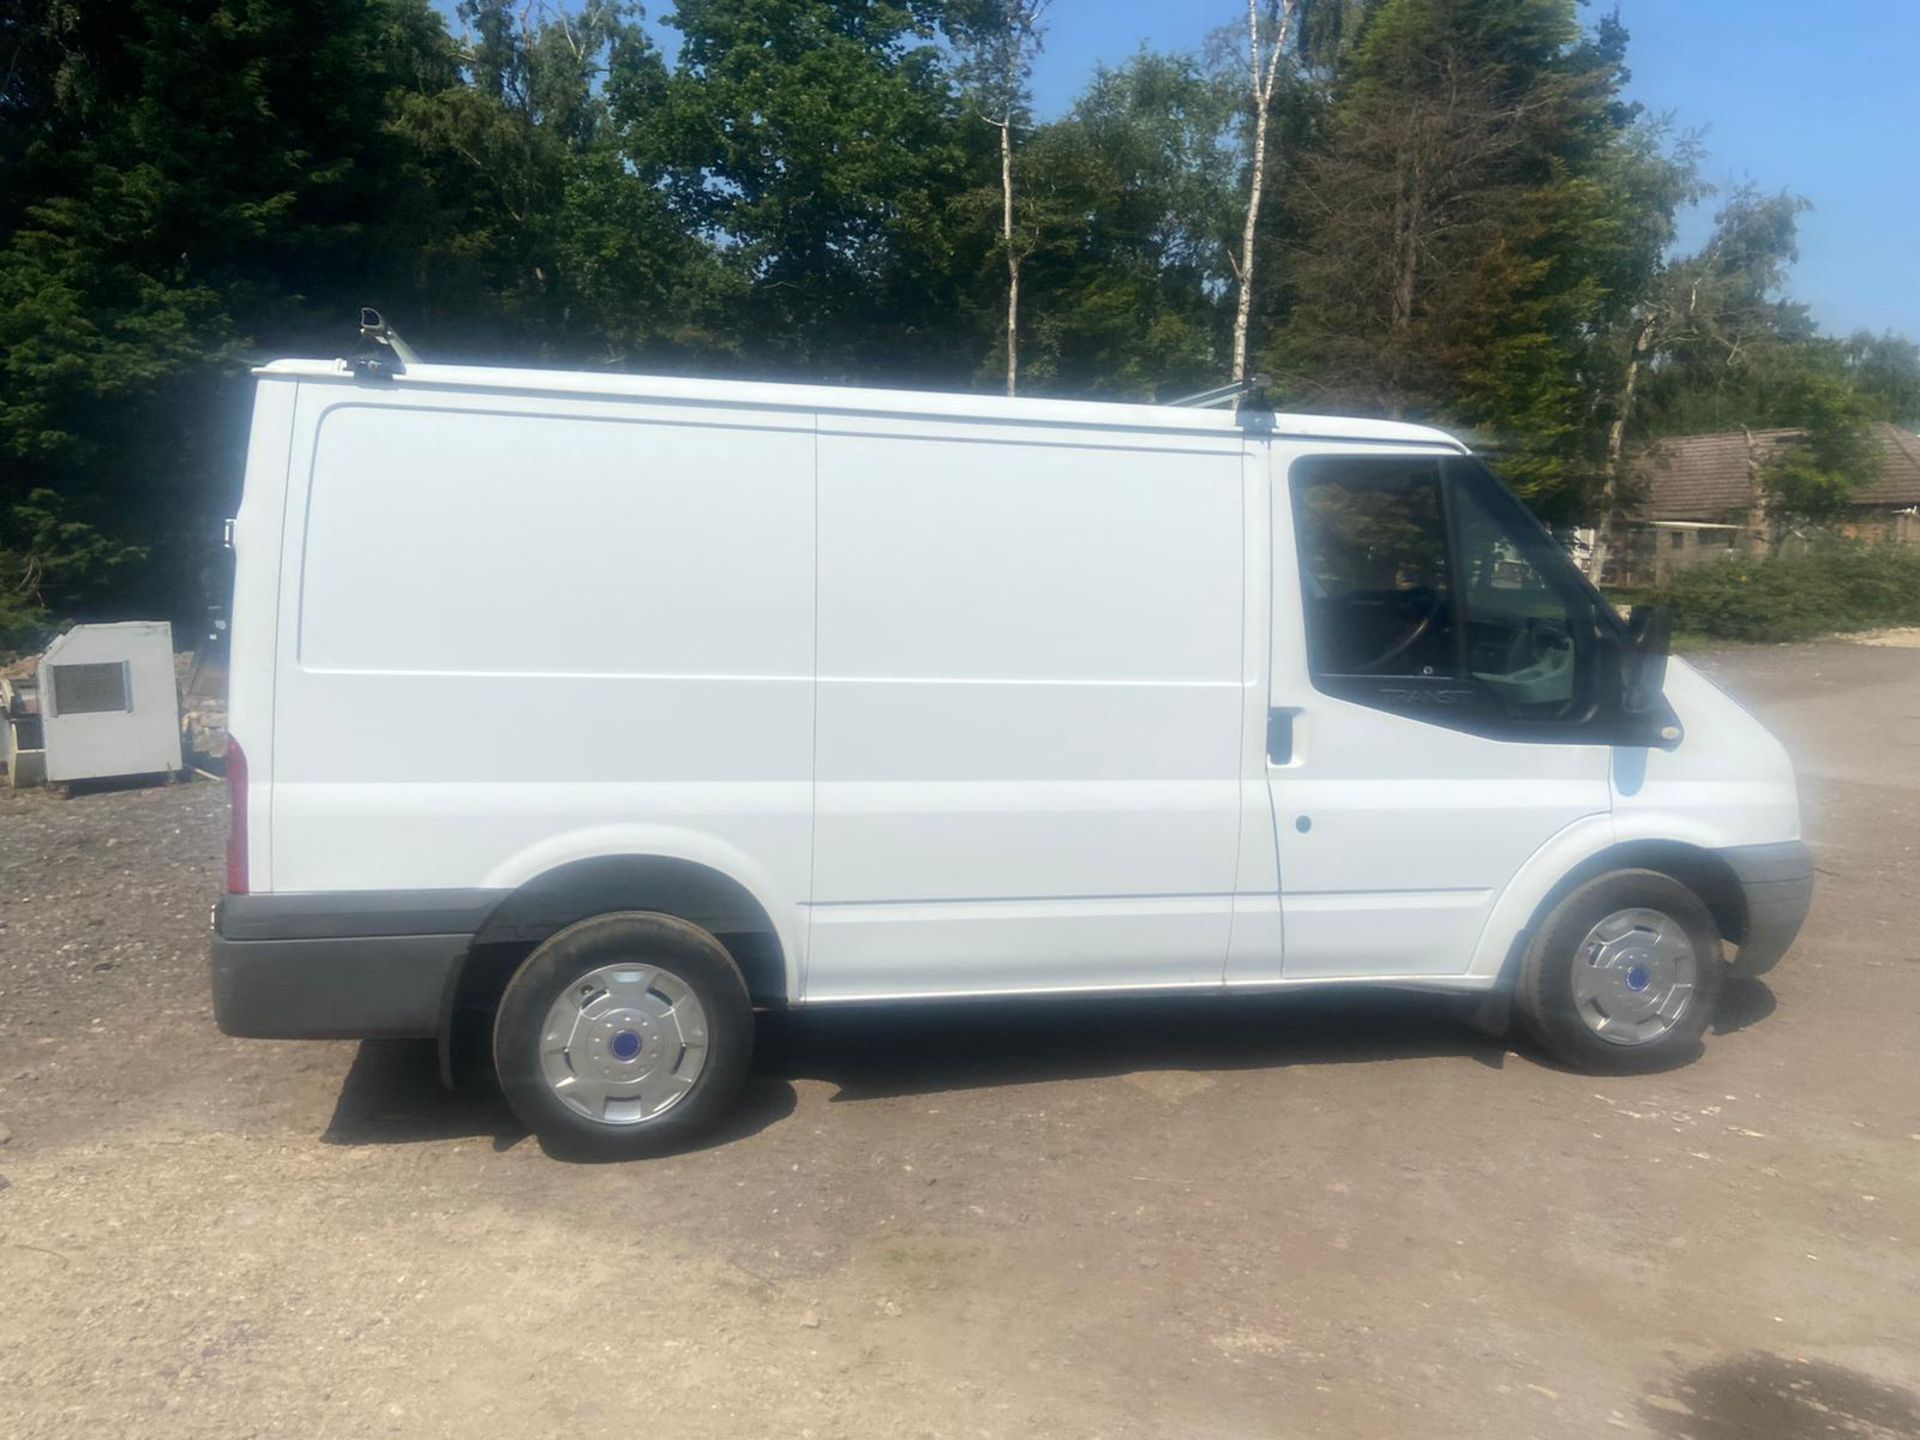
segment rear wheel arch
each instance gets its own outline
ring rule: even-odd
[[[569,861],[533,877],[506,894],[490,911],[448,988],[441,1032],[442,1075],[449,1080],[485,1066],[493,1016],[512,976],[538,946],[568,927],[605,913],[650,912],[686,921],[715,936],[739,968],[754,1004],[780,1006],[792,999],[786,947],[765,905],[744,883],[709,865],[673,856],[623,854]]]

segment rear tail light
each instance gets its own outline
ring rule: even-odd
[[[248,804],[248,779],[245,755],[239,743],[230,738],[226,763],[226,777],[229,791],[230,811],[226,859],[226,890],[228,894],[243,895],[249,893],[247,814]]]

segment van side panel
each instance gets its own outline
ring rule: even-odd
[[[504,888],[569,859],[634,850],[739,866],[792,947],[808,882],[813,695],[813,417],[806,415],[311,386],[302,392],[279,629],[272,823],[276,890],[333,891]]]
[[[1221,982],[1238,850],[1243,699],[1243,453],[1238,435],[1196,445],[992,425],[899,427],[824,416],[820,440],[818,760],[808,999]]]

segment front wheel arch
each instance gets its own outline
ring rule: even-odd
[[[1738,946],[1748,933],[1745,891],[1727,861],[1710,849],[1682,842],[1666,841],[1630,841],[1606,847],[1572,867],[1542,898],[1510,950],[1503,979],[1510,980],[1519,957],[1542,922],[1567,895],[1603,873],[1625,870],[1649,870],[1664,874],[1690,889],[1710,912],[1722,940]]]

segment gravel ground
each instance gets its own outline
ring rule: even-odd
[[[585,1167],[549,1159],[488,1091],[440,1092],[430,1045],[236,1043],[213,1030],[206,988],[206,909],[218,886],[224,803],[211,784],[59,797],[0,794],[0,1436],[704,1436],[1511,1437],[1611,1434],[1744,1440],[1920,1436],[1920,1073],[1913,1062],[1920,963],[1912,906],[1920,804],[1920,654],[1828,644],[1708,654],[1700,662],[1753,703],[1796,749],[1822,883],[1806,936],[1775,976],[1731,989],[1703,1060],[1663,1076],[1600,1080],[1564,1073],[1477,1036],[1431,999],[1319,996],[1283,1001],[1112,1002],[770,1018],[740,1121],[713,1147],[656,1163]]]

